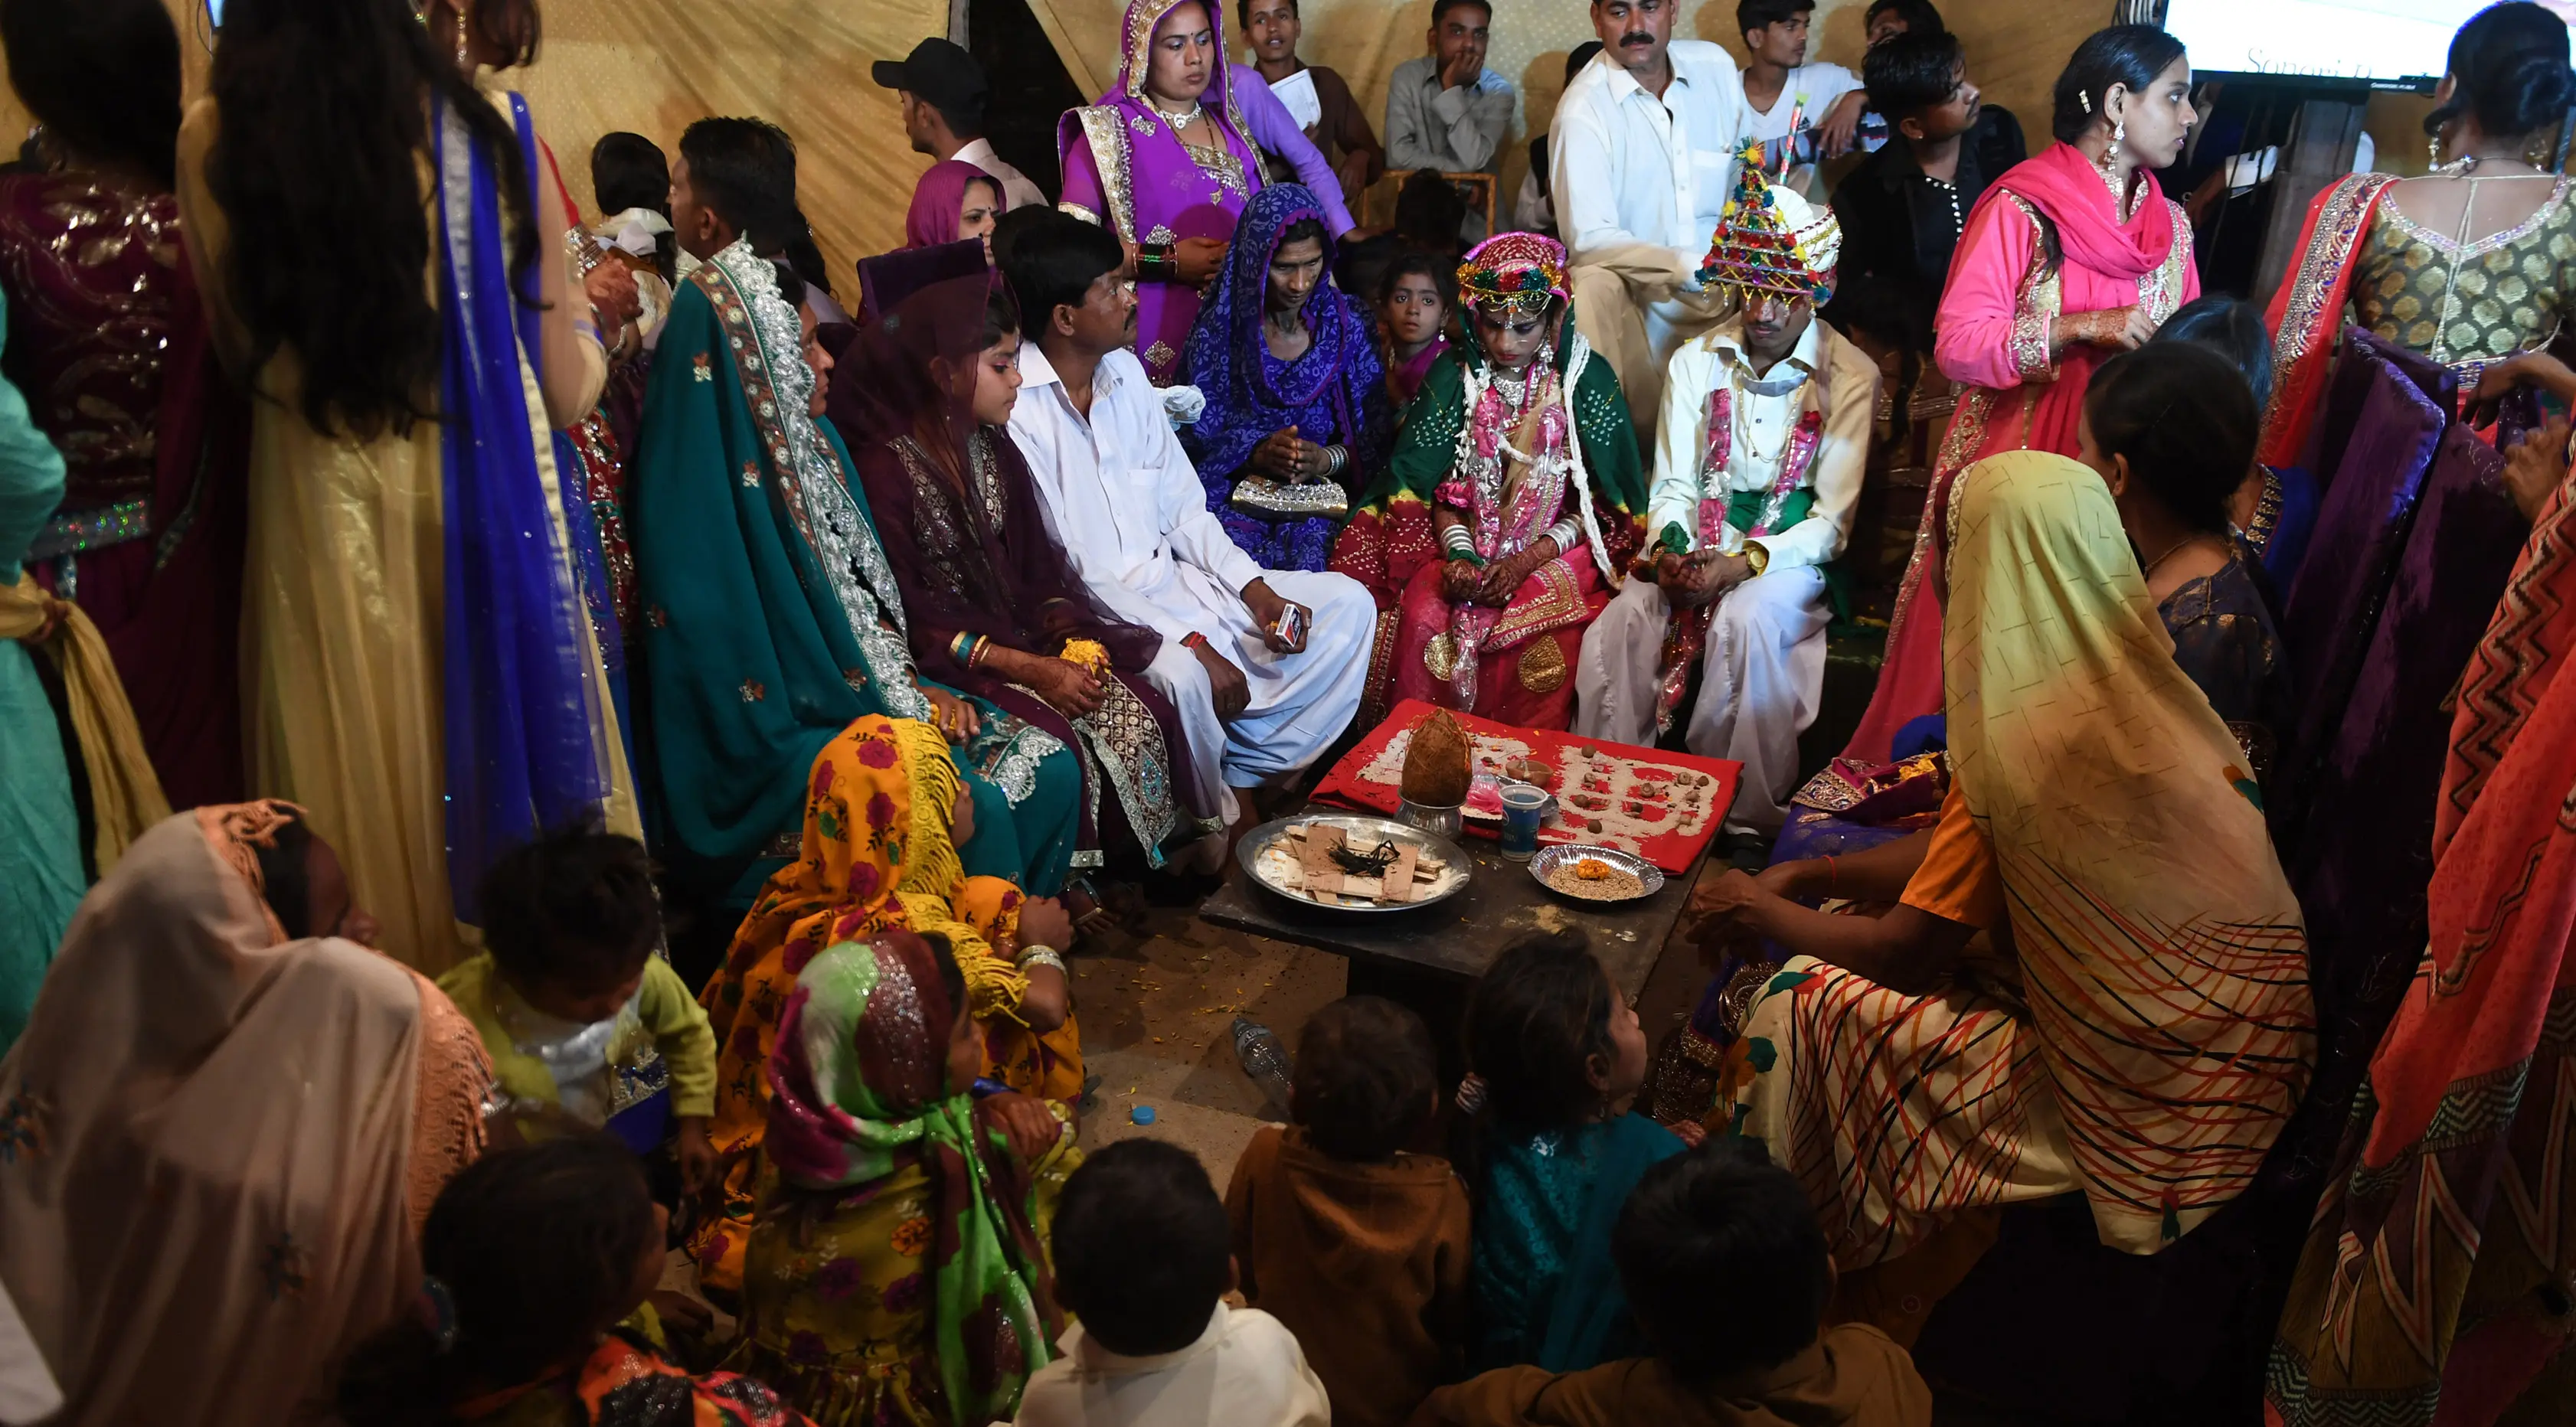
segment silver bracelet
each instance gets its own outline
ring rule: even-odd
[[[1015,965],[1024,973],[1034,966],[1052,967],[1061,974],[1066,974],[1066,966],[1060,954],[1054,949],[1041,945],[1024,948]]]
[[[1326,474],[1328,478],[1340,475],[1348,464],[1348,449],[1341,445],[1331,445],[1326,447],[1326,453],[1328,457],[1328,469]]]

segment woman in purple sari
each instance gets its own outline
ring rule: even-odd
[[[1118,84],[1105,103],[1070,110],[1059,122],[1058,141],[1064,179],[1060,208],[1088,221],[1107,224],[1137,255],[1137,352],[1154,384],[1164,386],[1178,379],[1184,346],[1200,308],[1199,286],[1217,272],[1242,210],[1261,185],[1261,159],[1233,91],[1222,33],[1220,8],[1196,0],[1130,0],[1124,23]]]
[[[869,510],[903,598],[910,644],[924,677],[972,693],[1044,730],[1078,752],[1086,789],[1074,867],[1098,869],[1107,849],[1138,853],[1150,867],[1162,867],[1166,848],[1195,838],[1214,809],[1195,786],[1175,710],[1141,675],[1161,646],[1156,632],[1106,619],[1094,608],[1046,526],[1024,461],[1004,427],[1018,390],[1019,321],[1008,294],[991,280],[976,244],[962,243],[865,261],[861,278],[870,309],[888,314],[864,328],[843,359],[849,369],[831,387]]]
[[[1334,252],[1319,199],[1302,185],[1282,184],[1261,190],[1246,208],[1219,279],[1205,301],[1185,348],[1187,377],[1207,398],[1203,413],[1181,436],[1215,513],[1233,541],[1268,569],[1321,571],[1348,506],[1348,492],[1364,489],[1384,460],[1391,426],[1377,352],[1366,316],[1331,280]]]

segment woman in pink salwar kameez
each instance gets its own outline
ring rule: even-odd
[[[2114,354],[2141,346],[2176,309],[2200,294],[2188,222],[2151,175],[2179,158],[2192,121],[2189,62],[2180,43],[2153,26],[2118,26],[2095,33],[2082,44],[2056,83],[2054,129],[2058,143],[1997,179],[1967,219],[1937,317],[1935,355],[1941,371],[1966,388],[1940,453],[1911,558],[1896,600],[1876,694],[1844,756],[1868,765],[1889,761],[1891,741],[1905,724],[1943,709],[1939,566],[1950,491],[1960,471],[1988,455],[2024,448],[2074,456],[2079,418],[2093,369]]]

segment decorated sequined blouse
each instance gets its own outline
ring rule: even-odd
[[[2352,288],[2356,320],[2377,335],[2444,364],[2496,360],[2545,345],[2566,320],[2571,295],[2576,295],[2576,204],[2569,201],[2576,179],[2560,178],[2551,197],[2524,222],[2464,246],[2407,218],[2393,189],[2380,200]]]
[[[156,476],[156,435],[164,365],[175,302],[197,300],[186,275],[177,201],[172,195],[127,193],[85,172],[0,175],[0,283],[8,297],[8,334],[1,371],[26,394],[33,417],[66,458],[65,515],[91,514],[126,527],[102,543],[143,534]]]

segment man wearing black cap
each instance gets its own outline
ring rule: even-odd
[[[978,167],[1001,183],[1007,208],[1045,204],[1044,194],[1017,169],[1002,161],[983,134],[983,119],[990,88],[979,64],[965,49],[943,38],[929,38],[918,44],[904,61],[875,61],[871,72],[877,85],[899,92],[905,127],[913,149],[936,159],[961,161]]]

